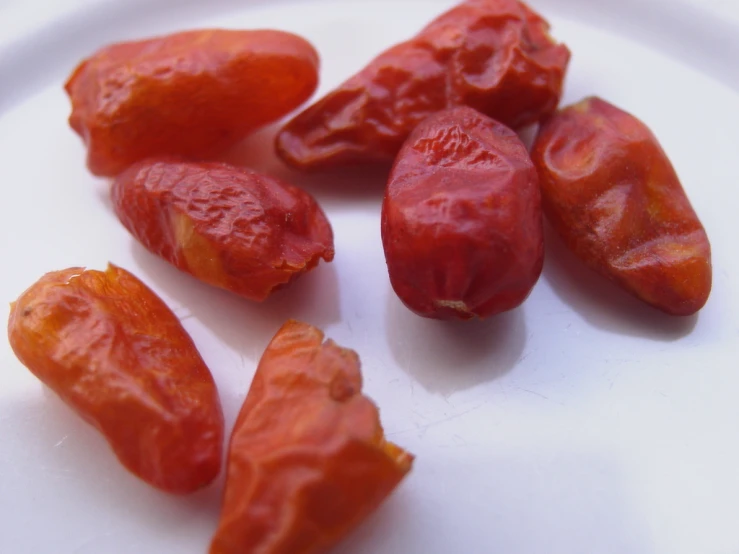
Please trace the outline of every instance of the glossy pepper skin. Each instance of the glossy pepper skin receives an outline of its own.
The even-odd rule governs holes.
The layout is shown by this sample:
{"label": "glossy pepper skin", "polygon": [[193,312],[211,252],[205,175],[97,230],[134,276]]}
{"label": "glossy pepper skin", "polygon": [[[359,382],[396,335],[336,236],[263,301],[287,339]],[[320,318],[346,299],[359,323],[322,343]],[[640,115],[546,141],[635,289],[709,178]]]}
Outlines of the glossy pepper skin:
{"label": "glossy pepper skin", "polygon": [[566,245],[586,264],[641,300],[669,314],[690,315],[702,308],[710,294],[712,279],[710,245],[705,231],[690,203],[671,163],[652,132],[637,118],[598,98],[589,98],[559,112],[543,126],[535,142],[531,156],[539,171],[545,214]]}
{"label": "glossy pepper skin", "polygon": [[434,114],[419,125],[404,144],[390,173],[382,208],[382,238],[391,284],[402,302],[420,316],[439,319],[457,319],[484,318],[516,307],[524,301],[539,278],[543,263],[543,239],[541,201],[536,171],[523,144],[512,130],[468,107],[457,107]]}
{"label": "glossy pepper skin", "polygon": [[229,448],[227,477],[220,521],[209,554],[316,554],[325,552],[356,526],[384,500],[411,469],[413,456],[385,440],[377,408],[361,391],[362,383],[357,353],[337,346],[332,340],[324,342],[322,331],[304,323],[289,321],[275,335],[262,357],[249,392],[235,424]]}
{"label": "glossy pepper skin", "polygon": [[224,430],[219,397],[211,374],[179,320],[159,297],[129,272],[110,264],[105,272],[75,268],[48,273],[23,293],[12,306],[8,326],[8,335],[12,349],[25,366],[79,415],[103,434],[121,463],[130,471],[151,485],[167,492],[181,494],[193,492],[209,484],[219,474]]}
{"label": "glossy pepper skin", "polygon": [[317,265],[320,259],[332,261],[334,254],[332,229],[322,210],[309,194],[277,179],[251,170],[213,162],[194,163],[169,160],[146,160],[135,164],[115,179],[111,191],[115,211],[123,225],[148,249],[180,269],[207,283],[233,292],[249,299],[260,301]]}
{"label": "glossy pepper skin", "polygon": [[239,31],[212,29],[182,32],[151,39],[115,44],[99,50],[75,69],[65,86],[73,107],[68,123],[83,139],[88,149],[87,163],[91,172],[97,175],[114,176],[136,161],[153,156],[171,155],[198,160],[208,159],[230,147],[250,132],[289,113],[310,97],[318,83],[318,56],[311,44],[301,37],[286,32],[269,30]]}
{"label": "glossy pepper skin", "polygon": [[290,121],[276,137],[276,150],[285,162],[298,169],[311,170],[351,164],[392,160],[413,128],[429,115],[445,108],[461,105],[470,106],[513,128],[535,122],[555,110],[562,92],[563,81],[570,54],[566,46],[555,43],[548,33],[549,24],[524,4],[515,0],[468,0],[440,16],[413,38],[382,53],[361,71]]}

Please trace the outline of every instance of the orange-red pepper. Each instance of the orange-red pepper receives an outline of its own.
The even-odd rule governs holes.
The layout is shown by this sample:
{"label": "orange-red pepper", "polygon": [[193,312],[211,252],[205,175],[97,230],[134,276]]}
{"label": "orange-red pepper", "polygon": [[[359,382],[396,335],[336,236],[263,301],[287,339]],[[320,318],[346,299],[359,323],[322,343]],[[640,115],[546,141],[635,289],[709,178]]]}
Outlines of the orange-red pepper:
{"label": "orange-red pepper", "polygon": [[269,176],[247,169],[214,162],[190,163],[167,160],[146,160],[132,166],[113,181],[112,202],[120,221],[145,247],[180,269],[207,283],[230,291],[253,300],[264,300],[274,291],[288,284],[317,265],[321,258],[330,262],[334,257],[333,236],[329,222],[320,207],[307,192]]}
{"label": "orange-red pepper", "polygon": [[385,439],[377,408],[361,391],[362,385],[358,357],[353,351],[339,347],[332,341],[323,342],[323,332],[309,325],[290,320],[275,335],[262,357],[248,395],[236,422],[229,447],[227,479],[220,522],[210,549],[210,554],[315,554],[325,552],[356,526],[384,500],[410,470],[413,456]]}
{"label": "orange-red pepper", "polygon": [[84,419],[102,433],[123,465],[149,484],[171,493],[190,493],[208,484],[219,474],[224,430],[219,397],[211,374],[179,320],[159,297],[129,272],[111,264],[105,272],[72,268],[47,274],[23,293],[12,306],[8,326],[10,344],[20,361]]}
{"label": "orange-red pepper", "polygon": [[391,171],[382,207],[382,238],[391,284],[403,303],[419,315],[440,319],[484,318],[516,307],[524,301],[537,281],[542,269],[544,252],[541,203],[537,174],[524,145],[512,130],[468,107],[456,107],[430,116],[415,129],[402,148]]}
{"label": "orange-red pepper", "polygon": [[688,315],[695,313],[706,303],[711,290],[712,276],[710,246],[707,235],[686,194],[671,163],[652,132],[637,118],[598,98],[589,98],[559,112],[542,127],[532,152],[532,158],[539,171],[544,211],[552,225],[570,249],[586,264],[638,298],[669,314]]}
{"label": "orange-red pepper", "polygon": [[290,121],[278,135],[276,143],[277,152],[285,162],[299,169],[310,170],[362,162],[391,161],[415,126],[434,112],[459,105],[470,106],[510,127],[517,128],[536,121],[555,110],[561,96],[564,77],[570,54],[566,46],[556,43],[548,33],[549,25],[540,15],[518,0],[467,0],[437,18],[413,38],[383,52],[358,73]]}
{"label": "orange-red pepper", "polygon": [[310,43],[295,34],[271,30],[244,31],[209,29],[183,32],[144,40],[119,43],[101,49],[80,64],[67,81],[66,90],[72,102],[71,127],[82,137],[88,148],[87,165],[95,175],[115,176],[134,162],[153,156],[173,155],[195,160],[208,159],[228,148],[250,132],[289,113],[310,97],[318,83],[318,55]]}

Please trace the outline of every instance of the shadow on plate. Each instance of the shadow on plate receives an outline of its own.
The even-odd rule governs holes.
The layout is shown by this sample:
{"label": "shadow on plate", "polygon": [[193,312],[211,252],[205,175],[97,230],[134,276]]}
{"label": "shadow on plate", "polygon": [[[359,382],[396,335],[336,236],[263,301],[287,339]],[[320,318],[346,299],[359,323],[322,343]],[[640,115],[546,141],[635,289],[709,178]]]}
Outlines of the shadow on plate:
{"label": "shadow on plate", "polygon": [[232,349],[256,361],[277,330],[291,317],[322,328],[340,319],[338,280],[334,264],[322,262],[312,271],[302,276],[284,290],[278,291],[262,303],[247,300],[227,291],[208,285],[177,269],[148,251],[136,241],[132,241],[132,256],[141,270],[141,278],[156,285],[182,306],[190,314],[183,314],[181,309],[175,310],[179,318],[192,316],[197,318]]}
{"label": "shadow on plate", "polygon": [[[302,173],[290,168],[277,158],[273,148],[274,136],[279,127],[274,125],[260,130],[246,138],[230,150],[222,155],[217,160],[241,167],[246,167],[278,178],[285,182],[296,186],[306,191],[316,199],[329,217],[334,210],[339,211],[359,206],[369,207],[378,212],[381,204],[391,165],[383,164],[373,164],[364,166],[348,167],[309,173]],[[104,209],[115,215],[110,195],[111,179],[100,179],[95,191]]]}
{"label": "shadow on plate", "polygon": [[95,183],[95,191],[104,209],[113,215],[117,219],[111,196],[111,190],[112,180],[104,179],[96,179],[100,182]]}
{"label": "shadow on plate", "polygon": [[[182,534],[181,524],[190,531],[184,531],[194,539],[211,534],[220,511],[224,474],[223,470],[213,483],[199,491],[185,495],[173,495],[155,489],[128,471],[119,461],[102,435],[60,400],[50,389],[43,387],[43,393],[26,398],[3,410],[9,420],[14,422],[13,434],[22,441],[26,459],[15,459],[24,467],[16,473],[14,489],[24,491],[23,498],[16,498],[17,508],[44,521],[65,520],[60,514],[71,510],[81,516],[82,506],[87,506],[92,524],[108,525],[113,522],[122,528],[155,526],[165,538],[171,533]],[[92,537],[101,544],[85,544],[85,551],[108,551],[120,537],[102,532]]]}
{"label": "shadow on plate", "polygon": [[373,164],[322,171],[305,173],[291,169],[278,158],[274,149],[274,137],[283,124],[279,123],[266,127],[247,137],[234,147],[220,157],[220,160],[234,165],[247,167],[276,177],[300,187],[314,195],[323,204],[344,206],[347,201],[380,203],[390,169],[390,164]]}
{"label": "shadow on plate", "polygon": [[428,391],[448,395],[460,390],[465,390],[500,377],[512,369],[523,353],[526,340],[526,328],[523,307],[484,320],[456,321],[441,321],[420,317],[406,308],[391,289],[388,294],[388,303],[386,320],[387,340],[396,363],[421,383]]}
{"label": "shadow on plate", "polygon": [[[444,453],[438,450],[420,452],[413,470],[395,493],[331,553],[338,554],[365,554],[405,552],[534,553],[572,552],[648,554],[654,552],[653,538],[648,523],[641,515],[641,507],[629,493],[629,485],[622,468],[604,453],[567,445],[523,448],[503,442],[490,450],[473,448]],[[462,505],[454,503],[464,498]]]}
{"label": "shadow on plate", "polygon": [[545,225],[545,235],[546,251],[544,268],[542,276],[561,300],[570,306],[592,325],[609,332],[663,341],[674,341],[689,334],[697,323],[698,315],[684,317],[668,315],[646,304],[627,293],[603,277],[588,268],[568,250],[549,225]]}
{"label": "shadow on plate", "polygon": [[[278,158],[274,151],[274,136],[281,126],[272,125],[262,129],[247,137],[231,149],[216,159],[240,167],[246,167],[278,178],[288,183],[299,187],[313,195],[325,209],[339,209],[359,203],[365,203],[380,207],[390,169],[390,164],[369,164],[365,166],[346,167],[316,172],[304,173],[291,169]],[[95,191],[106,210],[114,212],[110,194],[112,179],[98,178],[99,184]]]}

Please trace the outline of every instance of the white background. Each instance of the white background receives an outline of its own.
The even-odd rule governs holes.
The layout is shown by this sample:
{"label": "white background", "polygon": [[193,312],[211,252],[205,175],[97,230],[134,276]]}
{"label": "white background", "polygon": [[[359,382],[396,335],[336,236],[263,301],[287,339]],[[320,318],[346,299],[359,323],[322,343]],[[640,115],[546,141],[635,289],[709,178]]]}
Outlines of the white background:
{"label": "white background", "polygon": [[[714,256],[714,290],[707,306],[696,318],[676,319],[652,311],[581,268],[550,236],[544,275],[522,308],[484,323],[454,324],[423,320],[409,313],[394,296],[387,278],[379,234],[382,171],[305,178],[285,171],[271,153],[269,129],[246,141],[231,159],[286,177],[310,190],[326,209],[336,234],[337,258],[263,305],[255,305],[198,283],[147,253],[128,236],[109,209],[105,181],[91,177],[84,167],[84,148],[65,122],[70,108],[60,86],[79,58],[108,42],[196,26],[275,27],[299,32],[316,44],[323,58],[321,93],[341,81],[383,48],[409,36],[449,5],[450,1],[211,1],[78,0],[62,3],[0,0],[0,153],[3,197],[0,221],[0,300],[10,301],[46,271],[76,265],[102,268],[108,259],[131,270],[161,294],[183,320],[216,377],[230,427],[266,343],[285,319],[295,317],[323,327],[338,343],[357,349],[363,361],[366,392],[379,403],[388,436],[418,456],[413,472],[392,498],[336,551],[343,554],[487,554],[739,554],[738,347],[739,330],[737,148],[739,136],[739,5],[733,1],[673,2],[651,1],[539,0],[530,2],[554,23],[553,34],[571,46],[573,57],[564,103],[595,93],[638,115],[652,127],[672,159],[711,239]],[[16,361],[7,343],[0,344],[0,553],[203,553],[216,524],[221,482],[189,498],[174,498],[155,491],[124,472],[102,440],[47,391]]]}

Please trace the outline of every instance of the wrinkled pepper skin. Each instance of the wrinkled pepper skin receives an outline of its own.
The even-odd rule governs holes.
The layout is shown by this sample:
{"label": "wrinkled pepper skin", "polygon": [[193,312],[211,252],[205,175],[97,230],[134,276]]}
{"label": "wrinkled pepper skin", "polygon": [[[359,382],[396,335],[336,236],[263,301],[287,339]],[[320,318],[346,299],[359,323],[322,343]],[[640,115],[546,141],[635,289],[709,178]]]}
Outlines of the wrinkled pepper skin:
{"label": "wrinkled pepper skin", "polygon": [[540,276],[543,263],[543,238],[541,201],[536,171],[522,142],[512,130],[470,108],[458,107],[434,114],[417,127],[403,146],[391,171],[384,198],[381,220],[383,245],[391,283],[400,300],[418,315],[438,319],[458,319],[483,318],[515,308],[524,301]]}
{"label": "wrinkled pepper skin", "polygon": [[193,492],[211,483],[220,472],[224,427],[219,397],[211,374],[179,320],[159,297],[129,272],[110,264],[105,272],[75,268],[48,273],[23,293],[12,306],[8,326],[10,344],[17,357],[29,370],[86,421],[101,432],[122,464],[145,482],[166,492],[180,494]]}
{"label": "wrinkled pepper skin", "polygon": [[276,151],[284,161],[297,169],[312,170],[351,164],[374,162],[391,162],[407,137],[417,124],[431,114],[448,107],[467,105],[515,129],[534,122],[555,110],[561,96],[564,77],[570,54],[566,46],[555,43],[548,33],[549,25],[544,19],[518,0],[468,0],[440,16],[413,38],[382,53],[361,71],[290,121],[276,137]]}
{"label": "wrinkled pepper skin", "polygon": [[544,210],[548,220],[570,250],[587,265],[643,301],[669,314],[690,316],[704,306],[710,293],[712,280],[710,245],[705,231],[690,203],[671,163],[652,132],[637,118],[598,98],[589,98],[557,113],[540,130],[532,152],[532,158],[539,172]]}
{"label": "wrinkled pepper skin", "polygon": [[204,282],[233,292],[251,300],[260,301],[316,266],[320,259],[331,261],[334,255],[333,236],[329,222],[320,207],[308,193],[272,177],[247,169],[214,162],[193,163],[170,160],[146,160],[132,166],[114,180],[111,191],[115,212],[128,231],[149,250],[184,271]]}
{"label": "wrinkled pepper skin", "polygon": [[152,39],[116,44],[103,48],[81,63],[70,76],[65,87],[73,105],[69,124],[81,136],[88,148],[87,161],[90,171],[96,175],[115,176],[133,163],[148,157],[170,155],[196,160],[208,159],[230,147],[250,132],[289,113],[310,97],[318,83],[318,56],[312,45],[303,38],[286,32],[269,30],[240,31],[226,30],[201,30],[182,32]]}
{"label": "wrinkled pepper skin", "polygon": [[322,331],[304,323],[289,321],[275,335],[262,357],[249,392],[235,424],[229,448],[227,476],[220,522],[210,548],[210,554],[316,554],[325,552],[354,528],[387,497],[411,469],[413,456],[385,439],[377,408],[361,391],[362,381],[356,352],[338,346],[331,340],[324,342]]}

